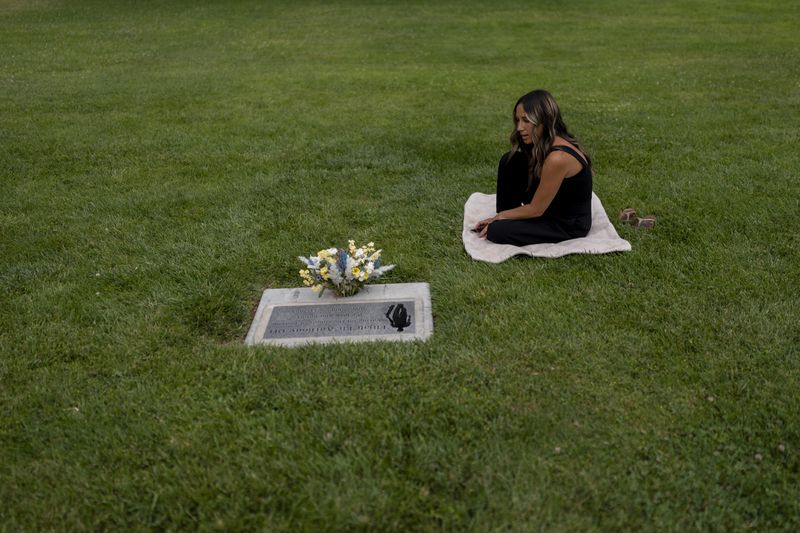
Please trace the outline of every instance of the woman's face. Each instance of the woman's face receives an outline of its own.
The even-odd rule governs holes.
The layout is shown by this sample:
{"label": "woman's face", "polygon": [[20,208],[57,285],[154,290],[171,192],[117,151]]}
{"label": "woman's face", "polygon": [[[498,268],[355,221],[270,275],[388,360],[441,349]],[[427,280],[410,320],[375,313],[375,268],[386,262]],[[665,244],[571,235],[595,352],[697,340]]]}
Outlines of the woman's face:
{"label": "woman's face", "polygon": [[527,117],[522,104],[518,104],[515,111],[515,115],[516,129],[525,144],[531,144],[534,142],[534,138],[539,136],[542,128],[533,124]]}

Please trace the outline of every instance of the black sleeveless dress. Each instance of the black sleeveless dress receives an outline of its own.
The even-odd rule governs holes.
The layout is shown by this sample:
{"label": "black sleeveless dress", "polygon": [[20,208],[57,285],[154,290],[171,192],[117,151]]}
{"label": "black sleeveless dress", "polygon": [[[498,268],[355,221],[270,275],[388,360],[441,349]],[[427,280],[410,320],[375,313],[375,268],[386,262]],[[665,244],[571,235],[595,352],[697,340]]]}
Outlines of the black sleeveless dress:
{"label": "black sleeveless dress", "polygon": [[[551,203],[542,216],[530,219],[510,220],[498,220],[489,225],[487,233],[488,240],[500,244],[510,244],[520,246],[531,244],[560,242],[566,240],[586,236],[591,228],[592,172],[590,166],[579,152],[567,146],[552,146],[551,151],[564,151],[580,162],[581,170],[574,175],[564,179]],[[522,153],[509,153],[504,154],[498,169],[497,190],[497,212],[518,207],[524,204],[530,203],[539,185],[538,178],[528,188],[528,160]]]}

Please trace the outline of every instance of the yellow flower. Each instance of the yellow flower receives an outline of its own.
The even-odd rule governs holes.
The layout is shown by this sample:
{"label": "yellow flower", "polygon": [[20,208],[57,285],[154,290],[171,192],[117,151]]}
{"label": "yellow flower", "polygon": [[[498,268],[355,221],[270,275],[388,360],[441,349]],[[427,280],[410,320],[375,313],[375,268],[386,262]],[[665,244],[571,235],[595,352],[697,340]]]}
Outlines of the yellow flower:
{"label": "yellow flower", "polygon": [[312,287],[312,289],[314,292],[318,292],[322,290],[323,286],[321,285],[316,285]]}
{"label": "yellow flower", "polygon": [[359,275],[361,271],[360,270],[357,266],[352,269],[352,273],[353,277],[357,278]]}

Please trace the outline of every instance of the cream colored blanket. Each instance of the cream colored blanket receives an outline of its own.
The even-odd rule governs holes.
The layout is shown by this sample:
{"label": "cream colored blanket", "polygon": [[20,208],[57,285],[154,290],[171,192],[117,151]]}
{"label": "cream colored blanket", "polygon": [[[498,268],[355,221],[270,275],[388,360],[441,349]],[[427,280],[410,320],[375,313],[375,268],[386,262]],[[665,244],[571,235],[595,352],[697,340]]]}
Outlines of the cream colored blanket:
{"label": "cream colored blanket", "polygon": [[462,236],[465,249],[473,259],[493,263],[499,263],[515,255],[526,255],[536,257],[548,257],[553,258],[576,253],[600,254],[612,252],[631,251],[631,246],[629,242],[619,237],[596,194],[592,194],[592,226],[587,236],[556,243],[548,243],[519,246],[496,244],[479,237],[477,233],[471,231],[479,221],[495,214],[495,194],[473,193],[465,203]]}

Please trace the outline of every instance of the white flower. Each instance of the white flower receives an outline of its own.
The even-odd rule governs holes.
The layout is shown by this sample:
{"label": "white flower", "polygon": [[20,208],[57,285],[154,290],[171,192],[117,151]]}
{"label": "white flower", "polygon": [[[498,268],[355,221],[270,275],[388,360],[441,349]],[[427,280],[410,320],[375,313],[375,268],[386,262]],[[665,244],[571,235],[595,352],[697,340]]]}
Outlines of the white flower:
{"label": "white flower", "polygon": [[352,270],[359,265],[352,257],[348,255],[346,262],[345,275],[346,279],[351,280],[353,279]]}
{"label": "white flower", "polygon": [[340,285],[343,279],[342,275],[335,263],[329,265],[329,274],[330,280],[336,285]]}
{"label": "white flower", "polygon": [[374,270],[374,271],[378,277],[379,276],[391,270],[396,266],[394,265],[385,265],[387,266],[382,266],[377,269]]}

